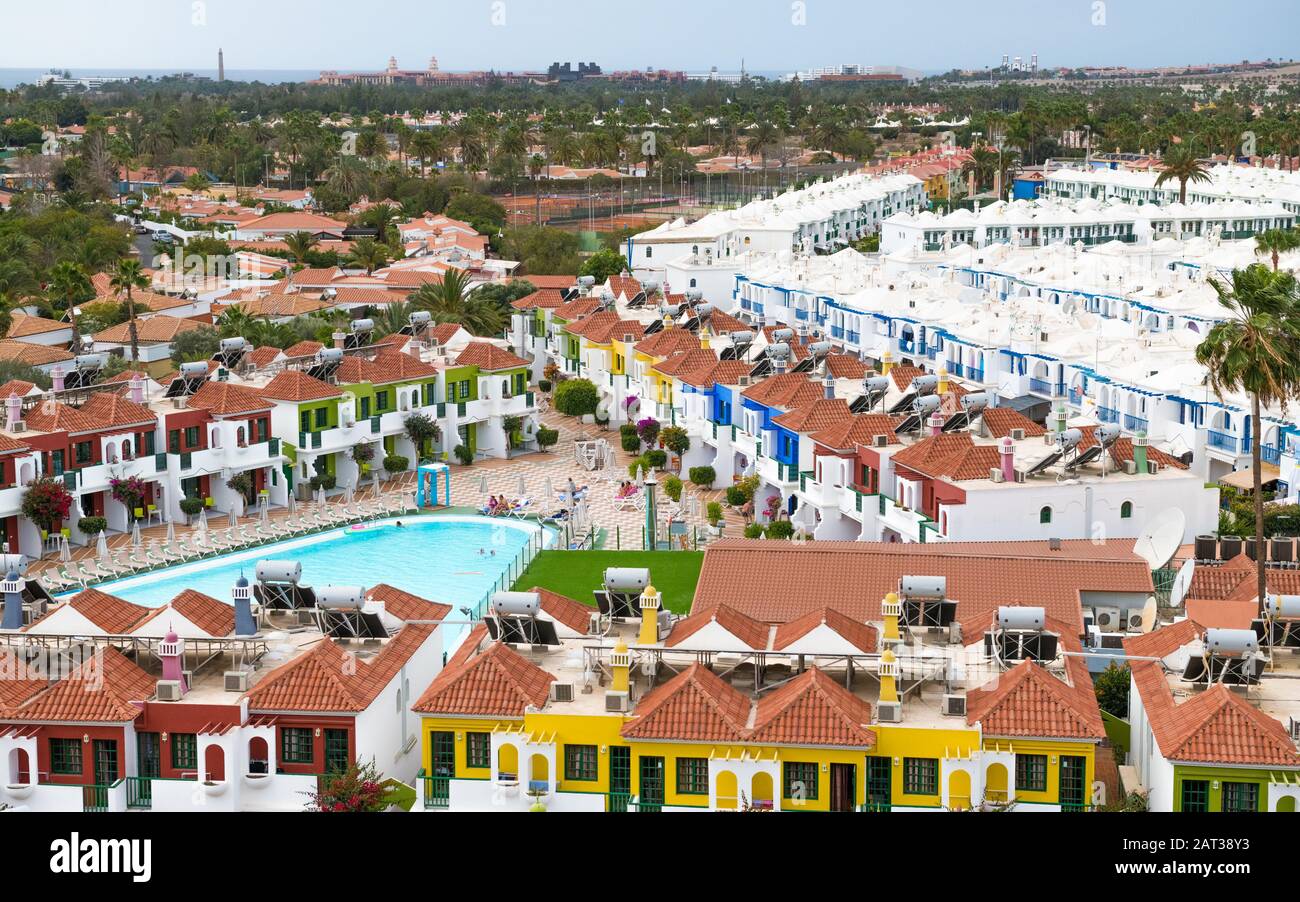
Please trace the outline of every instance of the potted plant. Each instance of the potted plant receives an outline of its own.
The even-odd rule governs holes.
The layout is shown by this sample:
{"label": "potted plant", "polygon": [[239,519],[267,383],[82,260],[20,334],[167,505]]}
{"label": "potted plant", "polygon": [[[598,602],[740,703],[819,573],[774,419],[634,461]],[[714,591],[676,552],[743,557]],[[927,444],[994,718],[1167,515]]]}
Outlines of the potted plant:
{"label": "potted plant", "polygon": [[472,464],[474,455],[472,450],[466,444],[458,444],[455,448],[453,452],[461,465],[468,466]]}
{"label": "potted plant", "polygon": [[85,535],[89,537],[93,537],[106,530],[107,526],[107,522],[106,518],[98,516],[86,516],[79,519],[77,525],[79,530]]}
{"label": "potted plant", "polygon": [[722,532],[723,516],[723,512],[721,503],[716,501],[709,501],[706,506],[706,517],[710,534],[714,536],[720,536]]}
{"label": "potted plant", "polygon": [[45,476],[34,480],[28,485],[21,502],[20,508],[22,515],[40,528],[44,537],[70,514],[73,501],[71,494],[62,480]]}
{"label": "potted plant", "polygon": [[398,473],[406,471],[408,469],[410,462],[406,456],[392,454],[386,456],[383,461],[383,466],[386,471],[390,473]]}
{"label": "potted plant", "polygon": [[203,510],[204,506],[203,500],[195,497],[185,497],[178,503],[182,513],[191,518],[198,514]]}
{"label": "potted plant", "polygon": [[138,519],[143,515],[144,500],[147,491],[145,483],[137,476],[130,476],[122,478],[110,478],[110,496],[124,505],[131,516]]}

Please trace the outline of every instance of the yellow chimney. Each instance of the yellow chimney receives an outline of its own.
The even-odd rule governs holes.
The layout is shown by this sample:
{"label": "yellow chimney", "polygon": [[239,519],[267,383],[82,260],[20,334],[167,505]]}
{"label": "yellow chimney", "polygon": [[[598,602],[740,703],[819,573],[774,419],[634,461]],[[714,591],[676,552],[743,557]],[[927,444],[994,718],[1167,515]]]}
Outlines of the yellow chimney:
{"label": "yellow chimney", "polygon": [[897,674],[897,665],[895,656],[892,648],[886,647],[881,656],[878,671],[880,687],[879,694],[879,703],[895,702],[899,700],[896,686]]}
{"label": "yellow chimney", "polygon": [[938,382],[936,391],[940,394],[944,394],[949,390],[948,377],[948,372],[945,367],[940,367],[937,372]]}
{"label": "yellow chimney", "polygon": [[887,350],[882,353],[881,365],[882,375],[888,375],[893,365],[893,356],[891,351]]}
{"label": "yellow chimney", "polygon": [[630,688],[630,676],[631,656],[625,641],[620,637],[611,655],[612,682],[611,691],[616,692],[628,692]]}
{"label": "yellow chimney", "polygon": [[707,326],[704,326],[700,332],[700,344],[702,349],[710,349],[711,332]]}
{"label": "yellow chimney", "polygon": [[661,607],[661,595],[653,586],[648,584],[640,597],[641,624],[638,640],[639,645],[652,645],[658,643],[658,614]]}
{"label": "yellow chimney", "polygon": [[890,591],[884,598],[881,606],[884,625],[884,640],[900,640],[899,621],[901,614],[901,603],[897,594]]}

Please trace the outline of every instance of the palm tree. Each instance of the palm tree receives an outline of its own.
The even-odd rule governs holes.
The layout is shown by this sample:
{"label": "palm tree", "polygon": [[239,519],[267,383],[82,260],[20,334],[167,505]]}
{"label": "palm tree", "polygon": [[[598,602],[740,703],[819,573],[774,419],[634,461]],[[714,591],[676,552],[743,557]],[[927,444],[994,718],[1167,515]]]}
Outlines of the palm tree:
{"label": "palm tree", "polygon": [[[1212,283],[1220,302],[1230,316],[1212,327],[1196,350],[1196,360],[1207,368],[1209,385],[1221,400],[1229,392],[1245,391],[1251,398],[1253,437],[1251,445],[1256,540],[1263,541],[1263,500],[1261,482],[1262,407],[1285,406],[1300,393],[1300,298],[1295,277],[1289,273],[1271,271],[1261,264],[1253,264],[1243,270],[1233,270],[1231,288],[1216,279]],[[1264,554],[1257,559],[1257,602],[1262,616],[1266,587]]]}
{"label": "palm tree", "polygon": [[1300,247],[1300,229],[1269,229],[1256,235],[1256,255],[1260,256],[1271,255],[1272,268],[1275,272],[1279,270],[1280,254]]}
{"label": "palm tree", "polygon": [[1169,181],[1176,180],[1179,185],[1179,204],[1186,204],[1186,189],[1188,182],[1210,182],[1210,177],[1204,165],[1192,151],[1181,145],[1174,145],[1165,155],[1163,162],[1164,167],[1155,180],[1155,186],[1159,187]]}
{"label": "palm tree", "polygon": [[780,141],[782,137],[782,131],[769,119],[764,119],[755,123],[746,143],[746,152],[751,155],[758,153],[761,159],[764,181],[766,185],[767,163],[767,151],[770,146]]}
{"label": "palm tree", "polygon": [[318,238],[309,232],[303,231],[296,231],[284,237],[283,241],[288,252],[296,263],[305,265],[307,256],[318,243]]}
{"label": "palm tree", "polygon": [[82,268],[72,261],[62,261],[51,268],[47,294],[51,301],[58,300],[62,302],[74,329],[74,340],[77,351],[81,349],[81,339],[76,312],[78,304],[87,301],[95,296],[93,284]]}
{"label": "palm tree", "polygon": [[408,297],[413,308],[430,312],[434,321],[440,323],[456,322],[462,325],[474,335],[494,335],[504,328],[505,320],[500,308],[495,304],[483,298],[476,291],[467,293],[468,277],[461,270],[449,269],[439,283],[426,283]]}
{"label": "palm tree", "polygon": [[133,361],[139,362],[139,346],[136,313],[131,291],[137,288],[143,290],[149,286],[149,278],[144,274],[140,261],[135,259],[124,259],[119,261],[110,281],[110,286],[117,292],[124,292],[128,319],[128,330]]}
{"label": "palm tree", "polygon": [[376,239],[366,236],[353,241],[347,260],[349,264],[365,268],[367,276],[372,274],[374,270],[383,266],[388,262],[388,249]]}
{"label": "palm tree", "polygon": [[970,158],[963,163],[961,171],[964,176],[974,175],[976,190],[980,190],[991,182],[997,172],[999,161],[999,153],[988,146],[982,145],[973,148],[970,153]]}
{"label": "palm tree", "polygon": [[242,305],[236,304],[226,308],[221,314],[216,324],[221,337],[250,337],[256,322],[254,317],[250,315]]}

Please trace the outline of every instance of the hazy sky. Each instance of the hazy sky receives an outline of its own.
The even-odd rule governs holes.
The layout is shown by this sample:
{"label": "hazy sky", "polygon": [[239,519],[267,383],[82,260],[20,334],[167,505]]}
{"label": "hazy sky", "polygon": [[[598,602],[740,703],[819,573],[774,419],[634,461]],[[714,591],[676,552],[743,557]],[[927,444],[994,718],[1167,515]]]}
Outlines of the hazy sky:
{"label": "hazy sky", "polygon": [[227,69],[381,69],[392,54],[404,68],[423,68],[434,54],[444,69],[535,70],[555,60],[593,61],[605,68],[738,69],[742,55],[749,70],[787,70],[844,63],[898,65],[925,70],[996,65],[1003,53],[1027,58],[1036,51],[1042,66],[1092,64],[1155,65],[1299,56],[1300,5],[1294,0],[902,0],[394,0],[41,0],[5,0],[0,67],[121,68],[215,69],[217,47],[224,47]]}

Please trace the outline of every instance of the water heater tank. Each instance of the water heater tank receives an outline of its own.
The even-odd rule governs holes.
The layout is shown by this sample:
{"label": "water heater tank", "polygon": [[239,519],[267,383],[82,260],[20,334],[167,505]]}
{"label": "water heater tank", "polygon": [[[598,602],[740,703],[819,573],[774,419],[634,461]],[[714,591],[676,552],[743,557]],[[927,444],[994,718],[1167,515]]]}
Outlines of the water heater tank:
{"label": "water heater tank", "polygon": [[865,390],[874,393],[882,392],[887,390],[890,382],[889,377],[885,376],[870,376],[865,379]]}
{"label": "water heater tank", "polygon": [[364,318],[351,321],[351,329],[353,333],[372,332],[374,328],[374,319]]}
{"label": "water heater tank", "polygon": [[773,343],[787,342],[793,339],[795,335],[794,330],[787,328],[775,329],[771,334],[771,339]]}
{"label": "water heater tank", "polygon": [[255,568],[256,581],[263,582],[288,583],[296,585],[300,582],[302,569],[299,561],[267,560],[258,561]]}
{"label": "water heater tank", "polygon": [[1277,619],[1300,619],[1300,595],[1280,595],[1268,594],[1265,601],[1265,609],[1268,615]]}
{"label": "water heater tank", "polygon": [[997,622],[1000,629],[1017,630],[1041,630],[1045,628],[1045,611],[1044,607],[1020,606],[999,606],[997,613]]}
{"label": "water heater tank", "polygon": [[525,592],[500,591],[493,594],[491,600],[492,612],[498,616],[537,616],[541,608],[539,593]]}
{"label": "water heater tank", "polygon": [[929,391],[936,389],[938,384],[938,379],[937,375],[931,374],[924,374],[914,378],[910,384],[910,388],[918,393]]}
{"label": "water heater tank", "polygon": [[185,379],[191,379],[199,377],[206,377],[209,371],[208,363],[199,361],[197,362],[190,362],[182,364],[179,371],[181,377]]}
{"label": "water heater tank", "polygon": [[364,587],[342,586],[329,585],[315,590],[315,596],[318,608],[327,609],[343,609],[360,610],[364,605],[366,591]]}
{"label": "water heater tank", "polygon": [[604,575],[604,585],[607,590],[619,592],[642,592],[650,582],[650,572],[648,568],[606,568]]}
{"label": "water heater tank", "polygon": [[221,339],[219,346],[221,352],[230,352],[243,350],[247,345],[247,340],[239,336]]}
{"label": "water heater tank", "polygon": [[1241,657],[1258,650],[1258,637],[1252,629],[1239,629],[1207,628],[1205,635],[1205,648],[1213,654],[1230,657]]}
{"label": "water heater tank", "polygon": [[942,599],[946,597],[946,576],[934,576],[904,575],[900,582],[901,593],[903,597],[911,599]]}

